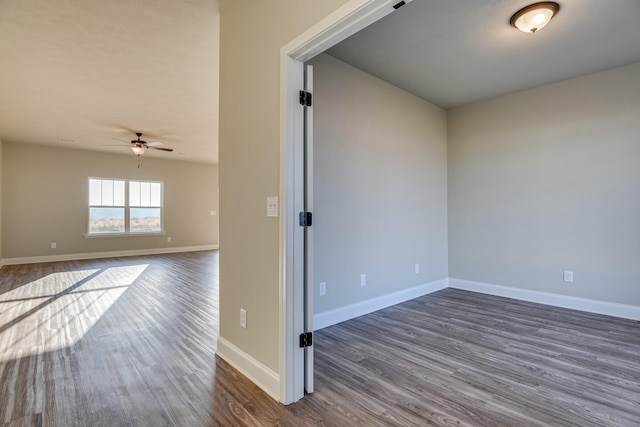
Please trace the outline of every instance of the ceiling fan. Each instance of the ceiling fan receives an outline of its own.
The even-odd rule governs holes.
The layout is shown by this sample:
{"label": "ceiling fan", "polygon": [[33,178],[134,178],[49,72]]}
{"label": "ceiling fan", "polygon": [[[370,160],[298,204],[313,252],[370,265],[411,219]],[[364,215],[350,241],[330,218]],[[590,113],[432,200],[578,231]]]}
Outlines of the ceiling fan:
{"label": "ceiling fan", "polygon": [[[152,149],[170,152],[174,150],[171,148],[159,147],[163,144],[160,142],[154,142],[148,143],[140,138],[144,135],[140,132],[136,132],[137,139],[131,140],[129,146],[132,152],[137,155],[138,159],[138,169],[140,166],[140,158],[144,153],[148,149]],[[117,138],[112,138],[125,142]]]}
{"label": "ceiling fan", "polygon": [[130,140],[131,145],[130,147],[133,153],[140,157],[144,153],[146,149],[152,149],[170,152],[174,150],[171,148],[159,147],[163,144],[160,142],[154,142],[148,143],[142,140],[141,141],[142,133],[136,131],[137,140]]}

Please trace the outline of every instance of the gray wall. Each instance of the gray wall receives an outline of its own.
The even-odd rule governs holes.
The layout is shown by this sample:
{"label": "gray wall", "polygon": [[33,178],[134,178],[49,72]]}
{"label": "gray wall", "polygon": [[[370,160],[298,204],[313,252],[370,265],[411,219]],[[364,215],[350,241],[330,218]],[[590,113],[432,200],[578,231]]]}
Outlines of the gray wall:
{"label": "gray wall", "polygon": [[[315,314],[447,277],[447,231],[446,112],[433,105],[330,56],[323,54],[310,61],[314,68],[314,247]],[[327,282],[327,294],[319,297],[317,284],[322,281]],[[360,274],[367,274],[367,286],[360,287]],[[414,266],[420,263],[420,273],[415,275]]]}
{"label": "gray wall", "polygon": [[[640,64],[628,66],[454,109],[448,113],[449,276],[455,278],[640,306]],[[563,283],[563,270],[572,270],[575,276],[573,284]]]}

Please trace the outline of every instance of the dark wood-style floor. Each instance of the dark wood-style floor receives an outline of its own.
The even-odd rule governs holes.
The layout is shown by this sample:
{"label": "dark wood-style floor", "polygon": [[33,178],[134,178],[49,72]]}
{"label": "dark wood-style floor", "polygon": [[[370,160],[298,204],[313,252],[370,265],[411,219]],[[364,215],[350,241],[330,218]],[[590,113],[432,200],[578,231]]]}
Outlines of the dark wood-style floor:
{"label": "dark wood-style floor", "polygon": [[215,354],[217,331],[217,251],[171,255],[69,262],[3,267],[0,271],[0,426],[389,426],[456,425],[483,426],[640,426],[640,323],[448,289],[319,331],[316,335],[316,393],[287,408],[274,401]]}

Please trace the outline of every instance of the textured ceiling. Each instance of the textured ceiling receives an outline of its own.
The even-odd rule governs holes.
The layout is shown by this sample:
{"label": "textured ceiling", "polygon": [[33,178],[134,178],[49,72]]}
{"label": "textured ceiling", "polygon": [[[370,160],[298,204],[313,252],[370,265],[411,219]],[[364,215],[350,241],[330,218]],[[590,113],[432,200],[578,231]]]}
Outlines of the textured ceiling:
{"label": "textured ceiling", "polygon": [[535,34],[522,33],[509,25],[510,16],[521,8],[535,1],[524,0],[415,0],[395,12],[329,50],[329,54],[444,108],[450,108],[497,96],[515,92],[640,61],[640,0],[558,0],[561,8],[549,25]]}
{"label": "textured ceiling", "polygon": [[[0,140],[7,141],[59,145],[133,155],[126,146],[139,130],[147,142],[158,141],[176,150],[172,153],[148,150],[147,156],[216,163],[217,155],[219,14],[216,0],[1,0],[0,8]],[[122,147],[106,146],[121,143]]]}

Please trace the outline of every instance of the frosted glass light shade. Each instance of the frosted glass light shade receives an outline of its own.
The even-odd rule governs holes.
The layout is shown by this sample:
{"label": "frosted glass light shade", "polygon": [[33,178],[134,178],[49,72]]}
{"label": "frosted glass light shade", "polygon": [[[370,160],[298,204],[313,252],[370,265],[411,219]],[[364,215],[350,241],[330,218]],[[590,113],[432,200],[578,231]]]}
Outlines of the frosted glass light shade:
{"label": "frosted glass light shade", "polygon": [[510,22],[512,26],[526,33],[534,33],[545,27],[558,11],[560,7],[558,3],[552,2],[540,2],[528,6],[515,13],[511,18]]}
{"label": "frosted glass light shade", "polygon": [[143,147],[139,145],[133,145],[135,146],[131,146],[131,150],[137,155],[141,155],[144,154],[144,147]]}

